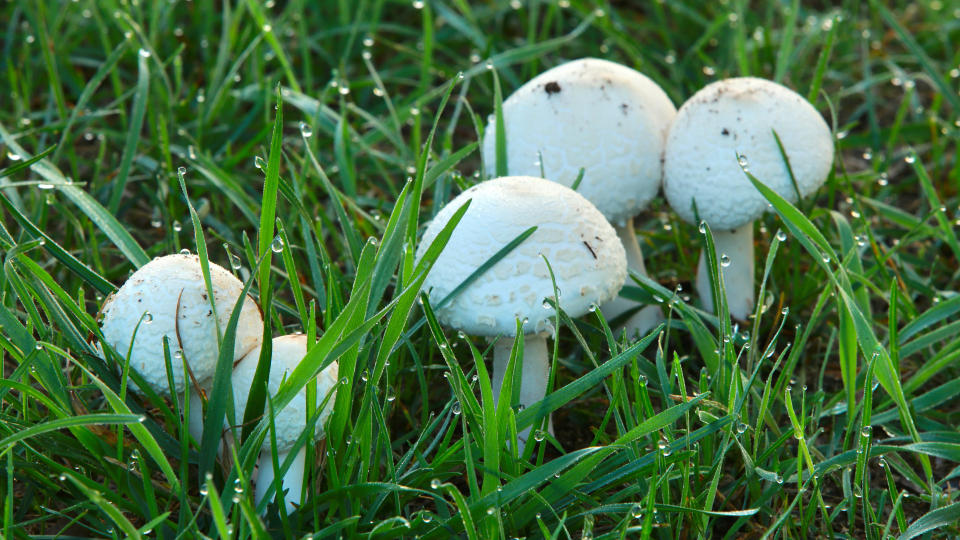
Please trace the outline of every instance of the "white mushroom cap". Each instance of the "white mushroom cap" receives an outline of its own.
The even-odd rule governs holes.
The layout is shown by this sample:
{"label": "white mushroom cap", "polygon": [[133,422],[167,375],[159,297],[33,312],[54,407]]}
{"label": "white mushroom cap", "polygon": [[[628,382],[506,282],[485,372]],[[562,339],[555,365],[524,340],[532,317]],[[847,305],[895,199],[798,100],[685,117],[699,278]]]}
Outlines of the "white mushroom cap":
{"label": "white mushroom cap", "polygon": [[[307,353],[308,347],[308,339],[304,334],[277,336],[272,341],[271,367],[268,384],[268,392],[271,397],[276,395],[282,383],[297,366]],[[308,417],[306,391],[306,385],[283,409],[275,413],[274,421],[278,452],[282,453],[288,451],[306,427],[306,422]],[[258,345],[252,350],[235,366],[232,377],[235,412],[238,422],[245,409],[262,347]],[[333,363],[317,375],[316,384],[318,405],[322,403],[328,393],[335,390],[338,383],[338,365]],[[333,410],[333,394],[321,412],[315,427],[315,431],[318,437],[323,433],[323,427]],[[265,442],[264,447],[269,449],[269,442]]]}
{"label": "white mushroom cap", "polygon": [[683,104],[670,130],[665,156],[664,191],[670,205],[682,218],[692,223],[695,219],[691,203],[695,201],[699,217],[715,228],[733,229],[755,220],[767,209],[768,201],[752,185],[741,169],[736,154],[744,156],[745,166],[755,177],[791,202],[796,202],[796,193],[773,134],[774,129],[782,142],[802,197],[812,194],[824,182],[830,170],[834,151],[831,131],[817,110],[800,95],[785,87],[767,80],[747,77],[722,80],[706,86]]}
{"label": "white mushroom cap", "polygon": [[[595,205],[611,223],[619,225],[640,212],[658,192],[662,176],[662,154],[669,125],[676,113],[674,104],[657,84],[636,70],[610,61],[585,57],[566,63],[546,71],[525,84],[504,101],[503,110],[507,149],[508,174],[541,177],[541,155],[544,177],[570,187],[574,183],[581,168],[586,169],[578,191]],[[482,150],[484,164],[488,172],[496,171],[495,125],[492,120],[485,132]]]}
{"label": "white mushroom cap", "polygon": [[495,336],[516,334],[516,319],[524,321],[524,334],[550,330],[549,319],[555,311],[543,307],[543,299],[554,296],[552,281],[543,257],[550,262],[560,292],[558,305],[572,317],[583,315],[595,304],[601,304],[618,294],[627,275],[624,249],[614,230],[597,209],[581,195],[557,183],[533,177],[504,177],[483,182],[463,192],[441,210],[425,231],[416,256],[418,260],[455,212],[470,198],[472,202],[423,284],[436,304],[501,249],[531,226],[538,226],[536,231],[436,313],[442,323],[475,335]]}
{"label": "white mushroom cap", "polygon": [[[183,360],[187,361],[199,384],[204,387],[213,376],[218,356],[217,324],[214,319],[199,260],[196,255],[175,254],[156,258],[133,273],[118,291],[109,297],[102,308],[103,320],[102,331],[105,339],[121,356],[125,356],[136,331],[129,364],[159,393],[167,394],[169,388],[164,358],[162,340],[165,335],[170,342],[172,369],[176,393],[181,394],[187,385],[183,371]],[[210,274],[220,331],[225,332],[233,308],[243,289],[242,283],[223,267],[210,263]],[[259,308],[252,298],[246,297],[238,322],[233,359],[239,359],[262,341],[263,324]]]}

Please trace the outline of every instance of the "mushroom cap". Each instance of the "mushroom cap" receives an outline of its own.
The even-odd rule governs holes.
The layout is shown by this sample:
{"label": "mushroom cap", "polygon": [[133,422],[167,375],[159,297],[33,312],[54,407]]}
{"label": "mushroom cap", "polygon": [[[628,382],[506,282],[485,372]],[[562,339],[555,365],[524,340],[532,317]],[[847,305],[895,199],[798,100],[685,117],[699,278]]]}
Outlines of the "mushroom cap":
{"label": "mushroom cap", "polygon": [[[102,309],[103,317],[102,332],[106,341],[123,357],[130,349],[130,364],[159,394],[170,394],[163,352],[162,340],[165,335],[170,342],[172,370],[176,394],[182,394],[187,385],[183,370],[183,360],[187,361],[194,376],[201,386],[207,386],[214,373],[218,357],[217,321],[221,332],[225,332],[233,308],[243,289],[243,284],[223,267],[210,263],[209,268],[217,315],[214,320],[199,259],[196,255],[174,254],[155,258],[132,274],[120,289],[108,297]],[[244,301],[237,328],[233,359],[239,359],[262,341],[263,325],[259,307],[249,295]]]}
{"label": "mushroom cap", "polygon": [[576,192],[555,182],[531,177],[502,177],[477,184],[459,195],[443,208],[426,229],[416,254],[418,260],[457,210],[468,200],[472,202],[422,285],[437,303],[501,249],[530,227],[538,226],[536,231],[472,283],[447,305],[437,310],[438,319],[446,325],[475,335],[494,336],[516,334],[516,319],[522,320],[524,334],[552,330],[550,320],[555,310],[544,308],[544,299],[554,296],[553,284],[544,257],[550,262],[559,292],[559,306],[572,317],[581,316],[592,307],[616,296],[626,279],[626,261],[624,249],[613,228],[590,202]]}
{"label": "mushroom cap", "polygon": [[[268,392],[271,397],[276,395],[282,383],[297,366],[307,353],[308,339],[304,334],[278,336],[272,339],[271,365],[268,383]],[[306,386],[281,410],[275,414],[274,419],[278,452],[285,452],[289,450],[306,427],[308,413],[307,409]],[[258,345],[252,350],[235,366],[232,377],[235,412],[239,419],[245,409],[262,347]],[[327,420],[332,412],[338,379],[338,365],[333,363],[317,375],[316,384],[318,404],[322,403],[329,392],[334,392],[322,410],[315,426],[316,437],[320,438]],[[263,447],[269,448],[269,437]]]}
{"label": "mushroom cap", "polygon": [[[641,211],[659,191],[662,175],[662,155],[669,126],[677,110],[661,88],[649,78],[634,69],[602,59],[584,58],[559,65],[537,76],[518,89],[503,102],[503,111],[507,148],[508,174],[547,178],[571,187],[583,167],[586,171],[577,191],[595,205],[611,223],[621,224]],[[495,141],[496,135],[495,123],[492,119],[485,131],[482,149],[483,160],[487,171],[494,172],[496,163]]]}
{"label": "mushroom cap", "polygon": [[692,204],[695,200],[698,216],[715,228],[733,229],[755,220],[768,208],[768,202],[752,184],[741,169],[737,154],[744,156],[744,165],[755,177],[791,202],[796,202],[796,192],[773,133],[777,132],[787,156],[801,196],[808,196],[822,185],[830,171],[834,151],[831,130],[817,110],[799,94],[779,84],[763,79],[747,77],[721,80],[704,87],[682,105],[669,132],[665,154],[664,191],[670,205],[681,217],[692,224],[695,220]]}

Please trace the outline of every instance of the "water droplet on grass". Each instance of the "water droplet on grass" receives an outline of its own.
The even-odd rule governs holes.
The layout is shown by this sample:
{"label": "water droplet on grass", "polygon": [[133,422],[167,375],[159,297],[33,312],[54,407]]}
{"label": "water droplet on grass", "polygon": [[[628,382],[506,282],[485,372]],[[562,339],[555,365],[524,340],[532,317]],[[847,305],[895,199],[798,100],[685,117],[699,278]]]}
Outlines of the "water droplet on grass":
{"label": "water droplet on grass", "polygon": [[720,265],[723,267],[729,267],[731,264],[731,259],[726,254],[722,254],[720,260]]}
{"label": "water droplet on grass", "polygon": [[284,242],[281,236],[277,235],[273,240],[271,244],[271,250],[275,253],[279,253],[283,251],[284,247]]}

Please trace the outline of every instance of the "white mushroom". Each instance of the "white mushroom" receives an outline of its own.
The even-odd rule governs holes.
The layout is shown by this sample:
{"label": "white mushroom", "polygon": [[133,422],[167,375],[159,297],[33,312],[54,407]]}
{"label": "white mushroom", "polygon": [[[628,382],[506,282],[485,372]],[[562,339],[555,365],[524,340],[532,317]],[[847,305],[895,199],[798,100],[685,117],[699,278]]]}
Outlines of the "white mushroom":
{"label": "white mushroom", "polygon": [[[624,250],[613,229],[593,205],[577,193],[557,183],[530,177],[504,177],[483,182],[463,192],[443,208],[427,228],[417,252],[418,260],[452,216],[468,200],[473,200],[423,284],[437,303],[506,245],[531,226],[538,226],[537,230],[447,304],[437,310],[438,319],[447,326],[475,335],[500,338],[494,349],[493,389],[499,395],[516,330],[516,320],[522,321],[525,343],[519,403],[527,407],[545,396],[549,365],[545,337],[554,333],[551,318],[555,311],[543,301],[554,296],[553,284],[545,259],[550,263],[559,292],[558,305],[572,317],[582,316],[593,306],[615,297],[626,277],[626,263]],[[526,429],[519,435],[521,446],[525,443],[530,429]]]}
{"label": "white mushroom", "polygon": [[[744,321],[754,306],[753,222],[768,208],[768,202],[750,182],[741,167],[783,197],[793,202],[816,191],[829,174],[833,158],[833,141],[829,127],[813,106],[797,93],[771,81],[757,78],[735,78],[715,82],[705,87],[683,104],[670,130],[666,147],[664,191],[671,206],[685,220],[695,223],[694,204],[700,219],[706,221],[713,231],[716,250],[725,286],[730,315]],[[713,307],[705,256],[701,255],[696,286],[705,308],[712,311]],[[779,136],[796,182],[795,188],[773,133]]]}
{"label": "white mushroom", "polygon": [[[308,418],[317,415],[316,411],[307,410],[306,385],[284,408],[274,413],[274,424],[278,462],[282,466],[294,444],[306,427]],[[271,397],[276,395],[284,379],[292,372],[307,353],[308,341],[306,335],[275,336],[272,341],[271,367],[268,384],[268,393]],[[235,414],[239,417],[245,409],[262,348],[258,346],[246,355],[234,368],[232,380]],[[332,412],[338,377],[338,368],[335,362],[316,376],[317,406],[327,403],[320,411],[315,426],[316,438],[322,438],[325,423]],[[283,477],[281,490],[285,492],[282,497],[288,511],[292,511],[301,502],[303,481],[306,471],[306,448],[301,446]],[[264,443],[258,463],[259,470],[255,490],[255,499],[258,504],[274,482],[275,475],[269,434]],[[265,406],[265,414],[269,407]]]}
{"label": "white mushroom", "polygon": [[[102,308],[103,317],[102,332],[106,342],[122,357],[130,351],[130,364],[157,393],[168,395],[170,391],[162,345],[164,337],[168,338],[171,349],[171,363],[175,395],[180,399],[187,387],[191,390],[191,414],[188,423],[190,434],[199,440],[202,429],[202,405],[199,390],[209,391],[217,362],[219,350],[217,329],[224,333],[233,309],[243,289],[242,283],[224,268],[210,262],[209,269],[216,309],[214,316],[198,257],[194,255],[175,254],[155,258],[132,274],[120,289],[108,298]],[[259,308],[251,297],[247,297],[242,306],[234,347],[234,359],[239,359],[262,341],[263,325]],[[188,367],[199,388],[184,378],[184,362]]]}
{"label": "white mushroom", "polygon": [[[593,203],[614,226],[625,248],[630,271],[646,276],[642,253],[633,226],[633,217],[645,208],[660,189],[662,174],[662,157],[667,131],[677,110],[670,99],[655,82],[634,69],[606,60],[586,58],[568,62],[544,72],[522,86],[503,102],[508,174],[546,178],[572,187],[582,167],[585,171],[577,191]],[[628,335],[643,334],[663,319],[659,306],[647,306],[631,316],[624,325]],[[492,121],[485,132],[482,151],[486,170],[493,171],[496,165],[495,125]],[[617,297],[601,306],[606,319],[613,319],[637,306],[633,300]]]}

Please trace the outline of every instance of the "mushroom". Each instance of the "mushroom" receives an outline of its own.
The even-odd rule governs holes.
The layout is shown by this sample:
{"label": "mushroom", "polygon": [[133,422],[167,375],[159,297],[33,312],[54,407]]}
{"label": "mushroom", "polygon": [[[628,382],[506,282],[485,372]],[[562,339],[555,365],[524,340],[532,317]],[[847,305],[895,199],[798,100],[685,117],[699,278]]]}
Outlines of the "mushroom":
{"label": "mushroom", "polygon": [[[460,194],[441,210],[427,228],[417,251],[418,260],[457,210],[470,199],[472,203],[453,232],[423,285],[434,299],[443,299],[496,253],[530,227],[537,226],[536,231],[474,281],[447,304],[438,307],[437,316],[443,324],[470,334],[498,338],[494,347],[493,384],[495,400],[499,396],[519,319],[524,336],[524,353],[519,400],[520,405],[529,406],[545,397],[549,368],[546,337],[556,332],[550,320],[554,308],[543,300],[554,296],[552,270],[559,296],[557,305],[572,317],[580,317],[596,305],[616,296],[626,278],[626,262],[624,250],[612,227],[588,200],[565,186],[538,177],[501,177],[480,183]],[[529,428],[518,434],[521,450],[529,433]]]}
{"label": "mushroom", "polygon": [[[306,426],[308,418],[316,415],[317,411],[307,410],[306,386],[282,409],[274,412],[274,424],[278,461],[282,465]],[[272,340],[271,364],[267,389],[269,396],[275,396],[286,376],[294,370],[307,353],[308,341],[306,335],[296,334],[276,337]],[[235,413],[240,416],[245,409],[259,360],[261,346],[256,346],[234,368],[232,379]],[[320,411],[314,429],[318,439],[324,433],[324,425],[332,412],[338,377],[338,368],[335,362],[319,373],[316,378],[316,394],[319,407],[326,399],[326,404]],[[306,473],[306,447],[301,447],[283,477],[279,491],[284,491],[282,499],[289,513],[301,502],[303,479]],[[258,505],[274,482],[275,474],[272,458],[271,446],[269,437],[263,445],[258,463],[258,475],[255,488],[255,499]]]}
{"label": "mushroom", "polygon": [[[825,121],[812,105],[792,90],[768,80],[748,77],[723,80],[706,86],[683,104],[669,132],[665,154],[664,191],[670,205],[686,221],[694,223],[697,216],[711,226],[724,283],[730,315],[745,321],[754,306],[753,221],[761,216],[769,203],[744,174],[745,170],[792,203],[815,192],[823,183],[830,172],[834,149],[831,132]],[[701,254],[695,285],[706,310],[714,310],[705,254]],[[774,133],[779,137],[790,166],[784,161]]]}
{"label": "mushroom", "polygon": [[[584,173],[577,191],[593,203],[614,226],[626,252],[629,270],[646,276],[643,257],[633,226],[633,217],[643,210],[659,191],[662,177],[662,155],[669,126],[677,110],[661,88],[649,78],[634,69],[602,59],[585,58],[565,63],[540,74],[522,86],[503,102],[503,112],[507,151],[507,172],[512,175],[541,176],[572,187],[583,167]],[[624,325],[628,335],[646,333],[663,318],[658,306],[648,306],[631,315]],[[496,125],[492,121],[485,131],[482,152],[486,170],[493,171],[496,164]],[[605,317],[611,320],[638,306],[635,301],[616,297],[602,306]]]}
{"label": "mushroom", "polygon": [[[190,434],[198,441],[202,432],[202,404],[200,392],[209,390],[218,360],[219,348],[217,331],[225,331],[233,309],[243,289],[243,284],[227,270],[213,263],[208,265],[216,309],[216,318],[211,306],[199,259],[196,255],[175,254],[155,258],[132,274],[120,289],[108,297],[102,308],[103,317],[102,332],[104,339],[123,358],[130,352],[130,366],[140,374],[155,392],[168,396],[171,389],[179,400],[189,385],[191,408],[188,426]],[[234,344],[234,360],[240,358],[261,342],[263,330],[262,316],[256,302],[249,296],[243,301]],[[171,344],[171,363],[174,387],[170,389],[162,346],[164,336]],[[188,366],[193,382],[185,380],[184,363]],[[130,388],[141,391],[134,383]]]}

